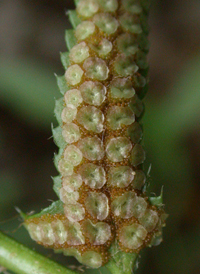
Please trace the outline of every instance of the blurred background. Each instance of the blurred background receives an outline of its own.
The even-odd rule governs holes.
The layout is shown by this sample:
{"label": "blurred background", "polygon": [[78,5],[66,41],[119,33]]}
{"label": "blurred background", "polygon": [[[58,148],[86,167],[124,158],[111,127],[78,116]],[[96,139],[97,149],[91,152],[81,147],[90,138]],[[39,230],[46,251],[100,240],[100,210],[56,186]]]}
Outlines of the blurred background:
{"label": "blurred background", "polygon": [[[146,111],[143,121],[144,129],[144,143],[147,153],[146,172],[151,164],[151,168],[149,193],[159,195],[164,184],[164,200],[166,212],[170,215],[167,221],[167,226],[164,230],[164,241],[160,246],[147,249],[141,253],[138,274],[196,274],[200,273],[200,208],[199,204],[200,190],[200,60],[200,0],[167,0],[163,1],[154,0],[149,19],[151,30],[149,38],[151,43],[149,58],[150,68],[150,89],[145,99]],[[70,27],[66,13],[67,9],[74,9],[73,0],[0,0],[0,7],[0,229],[21,242],[48,256],[57,260],[68,266],[77,264],[73,258],[55,254],[50,250],[46,250],[34,243],[21,225],[21,221],[15,207],[19,207],[23,212],[38,211],[57,199],[52,189],[53,183],[51,177],[57,175],[52,159],[57,149],[51,137],[51,124],[57,125],[53,114],[54,104],[54,99],[60,97],[54,73],[60,75],[64,73],[60,60],[59,52],[65,52],[64,31]],[[101,273],[97,271],[90,271],[83,268],[86,273]],[[103,268],[101,274],[107,273]]]}

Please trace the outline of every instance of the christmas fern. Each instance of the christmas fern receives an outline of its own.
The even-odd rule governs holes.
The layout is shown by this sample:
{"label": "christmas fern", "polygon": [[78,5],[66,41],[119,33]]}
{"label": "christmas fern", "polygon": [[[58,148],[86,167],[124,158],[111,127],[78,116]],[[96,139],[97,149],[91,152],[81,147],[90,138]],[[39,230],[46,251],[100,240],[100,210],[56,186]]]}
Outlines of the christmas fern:
{"label": "christmas fern", "polygon": [[[54,158],[55,165],[60,175],[53,178],[55,191],[58,196],[58,200],[38,214],[30,216],[23,214],[24,224],[33,240],[46,247],[51,248],[68,256],[74,256],[80,263],[92,268],[107,267],[111,273],[127,274],[131,273],[136,263],[138,253],[145,247],[159,244],[162,239],[162,228],[165,223],[166,215],[163,209],[162,196],[153,198],[146,195],[146,175],[143,169],[143,164],[145,160],[145,151],[142,144],[143,130],[141,120],[144,110],[144,105],[142,101],[148,88],[148,66],[146,58],[149,48],[149,44],[147,38],[149,30],[147,22],[150,4],[148,0],[81,0],[76,2],[76,11],[69,11],[68,13],[73,29],[66,31],[65,38],[68,51],[61,54],[61,60],[65,70],[64,76],[56,76],[60,91],[63,96],[56,102],[55,113],[59,126],[52,129],[55,142],[59,148],[59,152]],[[61,273],[74,273],[70,270],[61,270]],[[27,271],[15,273],[31,273]],[[50,273],[57,273],[54,269]],[[8,264],[4,265],[9,268]]]}

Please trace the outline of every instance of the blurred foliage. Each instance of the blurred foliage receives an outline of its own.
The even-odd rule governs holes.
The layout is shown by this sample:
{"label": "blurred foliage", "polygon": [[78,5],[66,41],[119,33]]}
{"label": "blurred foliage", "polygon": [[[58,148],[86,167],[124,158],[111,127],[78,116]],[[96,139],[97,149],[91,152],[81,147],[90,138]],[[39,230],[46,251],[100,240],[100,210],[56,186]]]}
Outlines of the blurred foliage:
{"label": "blurred foliage", "polygon": [[[196,17],[197,2],[193,0],[188,8],[186,1],[181,1],[170,2],[157,1],[150,18],[152,31],[151,33],[152,47],[150,54],[151,75],[150,90],[145,99],[146,111],[143,119],[144,131],[144,145],[147,151],[146,172],[151,164],[149,193],[159,195],[162,186],[164,186],[164,200],[169,217],[164,232],[164,241],[160,246],[142,251],[137,274],[149,273],[160,274],[195,274],[200,273],[200,254],[199,250],[200,242],[199,196],[200,194],[198,166],[200,147],[199,137],[200,103],[200,52],[197,41],[200,36],[199,29],[193,26],[200,26],[200,19]],[[0,62],[1,66],[0,79],[0,162],[0,228],[21,242],[67,265],[77,265],[76,260],[70,257],[65,257],[39,246],[31,240],[24,228],[20,225],[22,221],[14,207],[18,206],[25,212],[38,211],[52,203],[46,199],[56,200],[56,196],[52,189],[53,183],[50,176],[57,175],[52,162],[53,154],[56,149],[51,138],[51,123],[56,124],[53,114],[54,98],[60,97],[53,72],[62,74],[59,58],[59,51],[66,51],[64,43],[64,30],[69,25],[64,15],[64,7],[73,8],[72,3],[61,1],[35,1],[35,4],[20,0],[14,2],[2,0],[1,6],[10,11],[7,6],[12,3],[15,8],[12,12],[19,10],[22,31],[17,34],[26,44],[26,39],[19,36],[25,31],[27,15],[23,17],[26,12],[32,14],[32,40],[28,40],[27,49],[22,48],[10,53],[11,49],[0,44]],[[100,274],[98,270],[89,270],[84,268],[86,273]],[[190,19],[184,20],[186,13],[192,15],[193,23]],[[107,269],[101,268],[101,274],[108,274]],[[32,49],[33,38],[37,46]],[[179,35],[181,31],[185,33],[185,38]],[[15,39],[15,46],[20,46]],[[165,19],[172,15],[171,20]],[[8,23],[8,38],[10,28]],[[29,28],[31,22],[27,21]],[[187,44],[193,45],[192,49]],[[57,16],[62,13],[61,17]]]}
{"label": "blurred foliage", "polygon": [[1,90],[0,97],[3,106],[10,109],[13,113],[13,114],[18,116],[27,123],[34,124],[38,127],[50,127],[51,122],[55,122],[55,119],[53,119],[52,115],[54,107],[54,100],[57,95],[58,97],[58,89],[56,85],[56,82],[53,76],[53,71],[49,67],[42,63],[26,57],[25,59],[19,58],[14,58],[10,59],[6,58],[0,58],[0,62],[3,69],[2,69],[0,77],[1,84],[0,85]]}

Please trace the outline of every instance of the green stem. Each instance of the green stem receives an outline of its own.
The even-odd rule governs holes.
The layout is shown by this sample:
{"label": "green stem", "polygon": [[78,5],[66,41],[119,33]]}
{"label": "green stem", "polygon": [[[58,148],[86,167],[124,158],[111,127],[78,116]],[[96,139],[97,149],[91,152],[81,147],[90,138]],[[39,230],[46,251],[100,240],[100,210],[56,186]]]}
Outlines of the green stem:
{"label": "green stem", "polygon": [[118,267],[113,259],[112,259],[106,264],[106,268],[113,274],[122,274],[121,269]]}
{"label": "green stem", "polygon": [[70,270],[47,258],[28,248],[12,239],[1,232],[0,233],[0,265],[18,274],[77,274],[77,272]]}
{"label": "green stem", "polygon": [[138,256],[138,254],[134,253],[133,254],[120,252],[119,253],[116,258],[112,258],[105,266],[112,274],[133,274],[133,272],[134,266]]}

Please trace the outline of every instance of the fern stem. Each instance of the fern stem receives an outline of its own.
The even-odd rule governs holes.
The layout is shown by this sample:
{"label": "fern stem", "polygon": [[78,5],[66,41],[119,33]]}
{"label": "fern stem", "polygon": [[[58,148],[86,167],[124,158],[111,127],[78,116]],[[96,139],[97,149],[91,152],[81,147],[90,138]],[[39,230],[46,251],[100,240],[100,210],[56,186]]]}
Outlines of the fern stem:
{"label": "fern stem", "polygon": [[67,269],[59,264],[30,249],[12,239],[4,234],[5,233],[0,232],[0,265],[1,265],[9,270],[14,272],[17,274],[50,274],[48,273],[57,274],[76,274],[77,272]]}
{"label": "fern stem", "polygon": [[[104,266],[113,274],[125,274],[123,273],[129,274],[133,274],[133,268],[138,266],[137,265],[136,263],[138,256],[139,255],[135,253],[130,256],[124,256],[125,261],[123,260],[121,261],[119,257],[117,261],[113,258]],[[129,265],[129,267],[127,267],[124,269],[123,265]]]}

